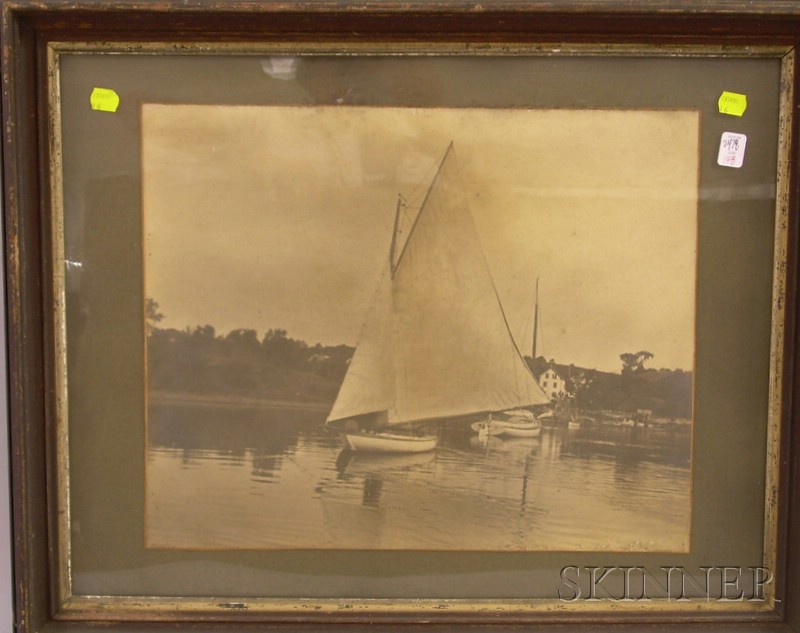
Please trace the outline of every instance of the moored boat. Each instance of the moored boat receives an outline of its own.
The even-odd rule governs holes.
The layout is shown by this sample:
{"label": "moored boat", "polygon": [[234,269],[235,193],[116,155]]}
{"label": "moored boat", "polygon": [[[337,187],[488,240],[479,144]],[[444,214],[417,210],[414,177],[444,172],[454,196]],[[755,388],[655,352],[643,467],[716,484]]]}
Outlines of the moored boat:
{"label": "moored boat", "polygon": [[504,436],[509,437],[536,437],[541,433],[542,423],[538,420],[534,418],[530,412],[524,411],[522,415],[517,411],[504,412],[506,417],[497,417],[490,415],[486,420],[474,423],[471,426],[472,430],[476,431],[480,437],[496,436],[500,437]]}
{"label": "moored boat", "polygon": [[498,435],[502,437],[537,437],[540,435],[542,427],[541,423],[537,421],[525,423],[508,423],[502,426]]}

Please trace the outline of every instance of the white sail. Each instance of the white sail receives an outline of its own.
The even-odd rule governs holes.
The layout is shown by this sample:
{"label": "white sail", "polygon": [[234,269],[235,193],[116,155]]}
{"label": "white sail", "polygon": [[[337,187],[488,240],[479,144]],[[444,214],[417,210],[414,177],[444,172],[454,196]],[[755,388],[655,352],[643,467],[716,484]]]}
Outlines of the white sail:
{"label": "white sail", "polygon": [[391,274],[388,268],[382,275],[364,322],[355,351],[333,407],[328,417],[328,422],[370,413],[385,412],[393,407],[395,387],[393,354],[394,350]]}
{"label": "white sail", "polygon": [[[333,421],[366,412],[364,402],[375,412],[382,403],[390,425],[509,409],[547,403],[548,399],[530,372],[512,338],[486,261],[473,219],[461,187],[453,150],[451,145],[433,181],[415,222],[394,264],[389,285],[378,294],[390,297],[384,308],[372,310],[329,420]],[[371,324],[372,317],[385,319],[383,324]]]}

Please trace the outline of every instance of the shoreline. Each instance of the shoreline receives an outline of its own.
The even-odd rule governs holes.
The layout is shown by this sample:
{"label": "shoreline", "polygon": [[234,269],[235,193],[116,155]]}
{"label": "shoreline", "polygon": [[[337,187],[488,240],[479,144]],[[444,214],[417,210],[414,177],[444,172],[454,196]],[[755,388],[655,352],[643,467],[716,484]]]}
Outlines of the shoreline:
{"label": "shoreline", "polygon": [[217,394],[198,394],[182,392],[150,391],[147,395],[147,403],[157,405],[200,406],[206,406],[210,405],[223,408],[276,409],[287,409],[326,412],[330,411],[333,403],[319,402],[303,402]]}

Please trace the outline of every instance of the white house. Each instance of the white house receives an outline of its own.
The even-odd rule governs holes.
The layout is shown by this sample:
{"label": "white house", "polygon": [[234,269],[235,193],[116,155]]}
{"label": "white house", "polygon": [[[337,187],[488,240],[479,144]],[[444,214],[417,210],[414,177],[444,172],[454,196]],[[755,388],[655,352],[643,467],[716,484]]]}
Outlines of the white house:
{"label": "white house", "polygon": [[556,371],[553,367],[548,367],[538,378],[539,385],[548,397],[553,400],[560,395],[566,393],[566,385],[565,381]]}

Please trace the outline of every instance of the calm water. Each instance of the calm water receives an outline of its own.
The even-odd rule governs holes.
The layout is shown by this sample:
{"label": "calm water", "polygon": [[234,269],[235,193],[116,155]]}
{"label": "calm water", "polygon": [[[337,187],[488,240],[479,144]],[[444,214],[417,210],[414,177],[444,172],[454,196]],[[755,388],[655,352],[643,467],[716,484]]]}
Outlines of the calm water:
{"label": "calm water", "polygon": [[688,547],[690,501],[689,432],[624,428],[586,429],[545,428],[539,438],[491,439],[483,444],[472,434],[458,429],[441,429],[439,446],[434,452],[415,455],[368,455],[342,452],[340,438],[321,427],[325,414],[293,411],[261,411],[192,406],[151,406],[147,466],[147,540],[150,547],[185,548],[335,548],[358,549],[391,548],[416,549],[685,551]]}

